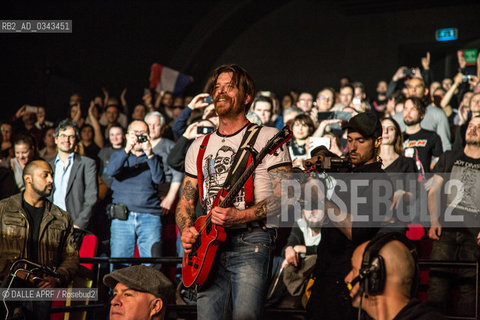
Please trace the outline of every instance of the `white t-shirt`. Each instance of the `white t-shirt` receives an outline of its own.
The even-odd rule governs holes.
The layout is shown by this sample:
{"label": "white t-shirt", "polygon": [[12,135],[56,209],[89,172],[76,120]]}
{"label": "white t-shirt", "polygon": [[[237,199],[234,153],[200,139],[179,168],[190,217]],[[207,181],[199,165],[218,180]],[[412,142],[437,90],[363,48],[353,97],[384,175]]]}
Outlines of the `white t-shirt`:
{"label": "white t-shirt", "polygon": [[[203,194],[206,206],[208,212],[216,195],[223,185],[231,166],[236,153],[246,131],[247,125],[245,127],[233,135],[226,136],[220,135],[217,130],[210,137],[202,160],[203,184]],[[262,161],[255,170],[254,175],[254,202],[257,203],[265,199],[272,194],[272,186],[268,174],[268,170],[285,165],[291,165],[291,162],[287,146],[285,144],[272,155],[268,154]],[[204,138],[204,136],[199,136],[192,144],[188,150],[185,161],[185,174],[193,178],[197,178],[197,167],[196,167],[198,152]],[[266,144],[278,131],[276,128],[268,127],[262,127],[255,142],[254,149],[259,153]],[[245,191],[243,187],[233,203],[236,208],[241,210],[245,209]]]}

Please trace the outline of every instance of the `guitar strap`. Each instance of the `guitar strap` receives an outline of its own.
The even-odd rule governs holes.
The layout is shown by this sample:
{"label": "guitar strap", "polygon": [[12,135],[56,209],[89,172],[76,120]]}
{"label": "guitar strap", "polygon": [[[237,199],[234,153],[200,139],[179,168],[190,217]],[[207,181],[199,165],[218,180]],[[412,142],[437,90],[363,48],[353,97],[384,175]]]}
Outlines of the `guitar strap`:
{"label": "guitar strap", "polygon": [[[234,158],[232,167],[230,169],[227,177],[222,188],[228,192],[232,186],[234,182],[238,180],[241,175],[253,161],[256,154],[254,147],[257,138],[261,127],[253,123],[249,123],[239,148]],[[197,175],[200,204],[205,208],[205,202],[203,196],[203,184],[204,180],[202,168],[202,162],[211,133],[204,137],[197,156]],[[254,200],[253,181],[254,178],[252,174],[245,184],[245,202],[247,207],[253,204]]]}

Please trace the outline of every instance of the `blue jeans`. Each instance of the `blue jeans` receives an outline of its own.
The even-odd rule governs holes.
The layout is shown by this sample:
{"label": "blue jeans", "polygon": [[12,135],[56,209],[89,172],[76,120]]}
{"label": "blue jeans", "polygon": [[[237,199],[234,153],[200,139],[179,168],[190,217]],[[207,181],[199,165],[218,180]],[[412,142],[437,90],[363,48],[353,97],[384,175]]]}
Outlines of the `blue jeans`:
{"label": "blue jeans", "polygon": [[147,213],[129,212],[128,219],[126,220],[113,219],[111,225],[111,238],[110,243],[111,253],[110,257],[133,257],[136,242],[138,245],[139,252],[141,257],[161,257],[161,224],[160,215],[155,215]]}
{"label": "blue jeans", "polygon": [[275,240],[275,230],[264,231],[260,229],[253,229],[253,231],[229,231],[227,241],[218,253],[207,284],[199,290],[197,297],[197,309],[198,319],[243,319],[261,319],[262,317],[268,283],[270,263],[273,245]]}

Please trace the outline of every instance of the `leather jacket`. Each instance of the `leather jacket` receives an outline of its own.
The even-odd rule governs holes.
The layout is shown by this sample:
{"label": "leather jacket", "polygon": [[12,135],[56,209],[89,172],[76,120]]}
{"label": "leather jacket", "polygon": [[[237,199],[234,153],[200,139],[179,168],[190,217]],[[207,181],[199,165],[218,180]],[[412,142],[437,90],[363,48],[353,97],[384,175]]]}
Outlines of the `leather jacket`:
{"label": "leather jacket", "polygon": [[[73,278],[79,267],[79,256],[73,235],[73,223],[68,213],[62,210],[45,199],[45,209],[41,222],[38,243],[38,261],[32,261],[55,269],[60,274],[62,285],[66,285]],[[11,264],[16,260],[22,258],[30,259],[27,251],[29,238],[29,224],[26,213],[22,206],[23,192],[0,201],[0,280],[4,279],[8,275]]]}

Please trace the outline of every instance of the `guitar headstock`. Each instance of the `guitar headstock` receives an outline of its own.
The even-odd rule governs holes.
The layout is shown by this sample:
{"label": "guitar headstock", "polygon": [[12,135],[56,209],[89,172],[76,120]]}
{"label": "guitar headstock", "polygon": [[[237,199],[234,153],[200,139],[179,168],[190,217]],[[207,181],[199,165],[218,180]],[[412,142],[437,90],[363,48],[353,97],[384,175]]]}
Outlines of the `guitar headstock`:
{"label": "guitar headstock", "polygon": [[286,126],[280,130],[276,135],[269,140],[265,148],[266,150],[269,154],[273,154],[276,150],[292,138],[293,134],[291,130],[290,130],[288,126]]}

